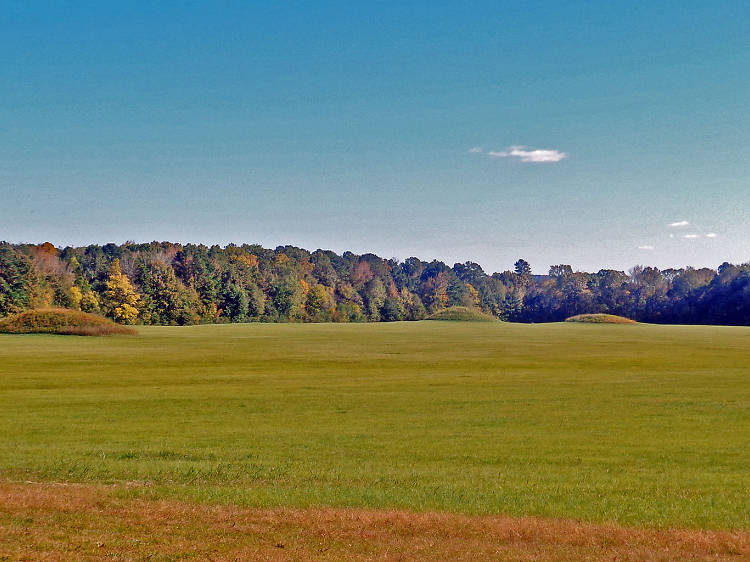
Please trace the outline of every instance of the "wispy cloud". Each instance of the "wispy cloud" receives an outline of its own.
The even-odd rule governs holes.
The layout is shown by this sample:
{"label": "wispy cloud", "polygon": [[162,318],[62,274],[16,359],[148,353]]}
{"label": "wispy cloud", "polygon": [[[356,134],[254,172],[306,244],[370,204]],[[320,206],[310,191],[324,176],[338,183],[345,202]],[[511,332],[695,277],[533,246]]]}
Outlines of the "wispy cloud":
{"label": "wispy cloud", "polygon": [[470,149],[467,151],[470,153],[481,153],[483,152],[483,148],[481,147],[474,147]]}
{"label": "wispy cloud", "polygon": [[642,245],[637,248],[640,250],[651,251],[655,249],[656,248],[652,245]]}
{"label": "wispy cloud", "polygon": [[668,224],[669,227],[684,227],[689,225],[690,223],[689,222],[685,220],[680,220],[682,221],[673,222]]}
{"label": "wispy cloud", "polygon": [[717,238],[718,236],[718,234],[716,233],[710,232],[712,233],[707,233],[706,236],[708,238]]}
{"label": "wispy cloud", "polygon": [[509,157],[518,158],[521,162],[530,163],[551,163],[560,161],[568,156],[566,153],[552,149],[530,149],[524,146],[511,146],[505,151],[490,151],[487,153],[490,157],[499,158],[505,158]]}
{"label": "wispy cloud", "polygon": [[700,235],[698,234],[688,234],[684,235],[685,240],[686,239],[695,239],[700,238]]}

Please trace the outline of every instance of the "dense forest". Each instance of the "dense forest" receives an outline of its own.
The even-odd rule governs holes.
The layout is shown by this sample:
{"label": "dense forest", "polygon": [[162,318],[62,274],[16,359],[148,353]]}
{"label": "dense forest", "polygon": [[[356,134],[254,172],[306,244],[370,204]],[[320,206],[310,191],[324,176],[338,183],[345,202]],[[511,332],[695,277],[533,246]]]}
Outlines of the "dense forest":
{"label": "dense forest", "polygon": [[425,262],[413,257],[402,261],[346,252],[340,255],[328,250],[309,251],[289,245],[270,250],[257,245],[211,246],[162,242],[95,245],[59,249],[51,244],[23,245],[0,242],[0,316],[28,309],[55,306],[100,313],[121,323],[172,325],[236,322],[364,322],[418,320],[452,305],[475,307],[504,320],[523,322],[552,322],[583,313],[605,312],[654,323],[727,324],[750,325],[750,264],[734,265],[725,262],[717,270],[691,268],[662,270],[640,266],[625,271],[601,270],[595,273],[577,272],[568,265],[551,265],[548,275],[532,275],[530,264],[519,258],[513,270],[488,275],[474,262],[458,263],[451,267],[440,261]]}

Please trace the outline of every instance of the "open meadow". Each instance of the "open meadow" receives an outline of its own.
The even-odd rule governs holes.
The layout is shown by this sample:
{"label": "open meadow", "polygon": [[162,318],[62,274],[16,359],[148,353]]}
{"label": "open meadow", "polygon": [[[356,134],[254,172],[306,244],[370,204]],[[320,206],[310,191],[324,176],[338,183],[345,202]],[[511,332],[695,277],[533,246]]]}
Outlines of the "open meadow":
{"label": "open meadow", "polygon": [[[413,533],[428,518],[454,517],[491,526],[500,520],[466,516],[540,517],[578,527],[581,536],[594,536],[580,525],[614,525],[638,532],[727,532],[720,555],[747,556],[750,504],[750,327],[417,322],[368,324],[260,324],[138,328],[139,336],[93,338],[44,335],[0,335],[0,500],[0,556],[59,551],[63,542],[100,553],[127,534],[128,524],[143,531],[148,522],[126,515],[136,505],[224,521],[226,510],[283,515],[291,522],[318,507],[351,518],[393,516],[386,528],[398,528],[398,519],[414,513]],[[106,520],[109,510],[116,514],[119,538],[96,539],[96,521]],[[69,525],[80,525],[75,539],[53,538]],[[556,558],[586,559],[585,552],[564,549]],[[290,550],[270,538],[278,558]],[[203,544],[212,541],[196,531],[190,536]],[[622,552],[639,558],[632,544]],[[449,554],[433,545],[427,552]]]}

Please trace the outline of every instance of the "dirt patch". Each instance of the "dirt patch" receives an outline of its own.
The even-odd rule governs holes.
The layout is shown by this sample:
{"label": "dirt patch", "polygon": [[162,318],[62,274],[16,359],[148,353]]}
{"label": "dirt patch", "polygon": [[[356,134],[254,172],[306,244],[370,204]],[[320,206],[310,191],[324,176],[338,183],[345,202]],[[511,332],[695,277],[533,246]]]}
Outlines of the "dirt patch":
{"label": "dirt patch", "polygon": [[745,560],[750,558],[750,531],[644,530],[542,518],[474,517],[440,513],[416,513],[393,510],[333,509],[247,509],[231,506],[208,506],[181,502],[115,498],[112,487],[26,483],[0,483],[0,560],[170,560],[186,558],[201,560],[527,560],[590,561]]}

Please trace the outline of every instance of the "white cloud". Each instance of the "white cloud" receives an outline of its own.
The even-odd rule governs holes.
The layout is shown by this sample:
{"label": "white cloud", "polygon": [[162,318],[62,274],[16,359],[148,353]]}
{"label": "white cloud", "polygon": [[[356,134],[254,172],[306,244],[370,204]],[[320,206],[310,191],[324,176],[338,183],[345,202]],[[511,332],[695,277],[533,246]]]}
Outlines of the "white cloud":
{"label": "white cloud", "polygon": [[686,239],[695,239],[700,238],[700,235],[698,234],[688,234],[684,235],[685,240]]}
{"label": "white cloud", "polygon": [[529,150],[524,146],[511,146],[505,151],[491,151],[487,153],[490,157],[500,158],[511,157],[518,158],[521,162],[532,163],[545,163],[558,162],[567,157],[566,153],[557,150],[549,149],[535,149]]}
{"label": "white cloud", "polygon": [[685,220],[681,220],[683,221],[679,221],[668,224],[669,227],[684,227],[689,225],[690,223]]}
{"label": "white cloud", "polygon": [[718,235],[716,233],[710,232],[712,233],[707,233],[706,236],[708,238],[716,238]]}
{"label": "white cloud", "polygon": [[641,245],[643,246],[638,246],[638,249],[641,250],[651,251],[655,249],[655,247],[651,245]]}
{"label": "white cloud", "polygon": [[483,148],[481,147],[474,147],[470,149],[467,151],[470,153],[481,153],[483,152]]}

